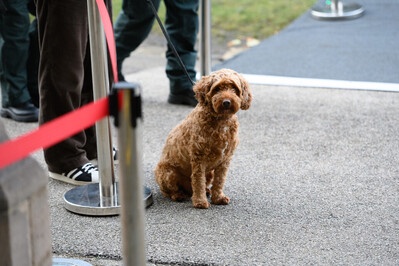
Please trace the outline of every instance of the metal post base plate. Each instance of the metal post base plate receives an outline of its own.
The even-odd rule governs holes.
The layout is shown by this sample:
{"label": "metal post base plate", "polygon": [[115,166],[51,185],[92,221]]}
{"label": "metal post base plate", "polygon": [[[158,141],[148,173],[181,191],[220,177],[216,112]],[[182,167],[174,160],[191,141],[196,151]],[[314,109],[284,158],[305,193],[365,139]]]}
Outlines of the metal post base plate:
{"label": "metal post base plate", "polygon": [[53,258],[53,261],[52,266],[92,266],[92,264],[86,262],[81,260],[66,258]]}
{"label": "metal post base plate", "polygon": [[340,1],[338,10],[333,10],[331,5],[325,5],[321,6],[317,5],[312,8],[311,13],[312,16],[317,19],[324,20],[334,20],[353,19],[357,18],[363,15],[364,11],[364,10],[361,5],[353,3],[351,4],[345,4],[341,2]]}
{"label": "metal post base plate", "polygon": [[[107,204],[101,203],[105,201],[100,199],[99,183],[95,183],[82,186],[76,187],[68,191],[64,194],[65,208],[70,211],[74,213],[91,216],[111,216],[120,214],[120,205],[118,193],[118,182],[115,183],[116,187],[115,199],[110,200],[111,202]],[[150,206],[153,202],[152,192],[149,188],[145,187],[144,190],[144,201],[145,207]]]}

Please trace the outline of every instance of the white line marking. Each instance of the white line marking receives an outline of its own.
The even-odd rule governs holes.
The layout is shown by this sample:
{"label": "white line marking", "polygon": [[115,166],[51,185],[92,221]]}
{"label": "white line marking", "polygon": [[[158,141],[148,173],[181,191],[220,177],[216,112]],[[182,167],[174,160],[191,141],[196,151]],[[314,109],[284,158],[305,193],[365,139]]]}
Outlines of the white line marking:
{"label": "white line marking", "polygon": [[250,84],[267,85],[290,86],[301,87],[324,88],[339,89],[360,90],[382,91],[387,92],[399,92],[399,83],[368,82],[352,81],[325,79],[298,78],[293,77],[273,76],[263,75],[243,74]]}

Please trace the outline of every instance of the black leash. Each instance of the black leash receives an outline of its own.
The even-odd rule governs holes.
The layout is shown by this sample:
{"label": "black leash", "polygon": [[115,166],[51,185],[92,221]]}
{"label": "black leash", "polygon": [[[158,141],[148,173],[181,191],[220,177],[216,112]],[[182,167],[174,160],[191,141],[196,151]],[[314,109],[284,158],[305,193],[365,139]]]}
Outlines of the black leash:
{"label": "black leash", "polygon": [[150,6],[162,31],[168,43],[168,44],[172,50],[172,51],[177,59],[182,69],[189,80],[192,84],[193,85],[195,85],[195,83],[191,78],[186,68],[177,51],[171,40],[169,35],[166,30],[160,18],[154,5],[151,0],[146,0]]}

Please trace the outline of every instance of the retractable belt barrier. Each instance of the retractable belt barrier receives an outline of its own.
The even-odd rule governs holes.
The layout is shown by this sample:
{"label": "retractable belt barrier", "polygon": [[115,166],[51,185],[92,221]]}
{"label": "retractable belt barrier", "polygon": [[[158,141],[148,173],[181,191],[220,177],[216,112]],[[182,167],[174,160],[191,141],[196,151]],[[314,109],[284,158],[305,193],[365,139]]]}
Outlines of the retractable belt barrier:
{"label": "retractable belt barrier", "polygon": [[[84,106],[72,112],[68,113],[42,125],[37,129],[14,139],[0,143],[0,169],[18,161],[26,157],[30,154],[42,148],[44,149],[50,147],[67,138],[93,125],[98,121],[107,116],[110,115],[109,108],[110,103],[108,97],[105,97]],[[201,1],[200,10],[200,16],[201,20],[200,31],[201,38],[200,47],[200,66],[202,75],[207,75],[211,72],[210,61],[210,0]],[[103,25],[107,42],[110,59],[112,66],[112,71],[115,83],[119,82],[116,64],[116,47],[114,37],[113,27],[106,6],[102,0],[95,0],[98,8]],[[119,99],[119,111],[121,107],[122,99]],[[119,93],[120,97],[123,94]]]}
{"label": "retractable belt barrier", "polygon": [[[143,174],[142,163],[142,147],[140,139],[142,134],[141,123],[141,109],[140,86],[134,83],[118,82],[118,76],[116,64],[116,48],[112,23],[103,0],[87,0],[88,6],[90,44],[93,45],[92,35],[97,35],[99,28],[95,27],[102,23],[101,35],[94,39],[94,43],[102,43],[105,34],[114,80],[114,87],[109,95],[99,94],[94,90],[95,101],[40,126],[35,130],[14,139],[0,143],[0,170],[26,157],[30,154],[42,148],[48,148],[69,137],[93,125],[108,116],[114,116],[114,125],[118,127],[120,154],[120,185],[111,180],[112,186],[102,186],[101,174],[99,184],[90,184],[72,189],[64,194],[64,199],[67,203],[67,209],[73,212],[88,215],[99,216],[119,214],[119,201],[123,202],[120,212],[121,216],[124,265],[145,265],[146,259],[145,253],[144,220],[144,203],[147,207],[152,204],[152,198],[151,191],[145,187],[143,192],[142,178]],[[210,73],[210,0],[201,1],[201,25],[202,39],[201,58],[207,60],[201,60],[202,76]],[[95,22],[94,28],[95,32],[93,34],[90,22]],[[97,89],[102,87],[93,82],[93,87]],[[89,202],[81,202],[81,198],[88,198]],[[107,50],[105,45],[101,45],[104,51]],[[108,188],[113,191],[106,191],[102,188]],[[117,194],[120,187],[120,200]],[[94,13],[94,5],[98,8]],[[85,192],[85,196],[92,195],[89,197],[82,197]],[[99,16],[102,21],[97,21]]]}
{"label": "retractable belt barrier", "polygon": [[[22,159],[38,149],[49,147],[81,131],[97,122],[96,130],[98,138],[98,124],[110,115],[115,118],[115,124],[118,128],[120,151],[120,201],[124,203],[119,206],[118,187],[112,177],[111,185],[102,186],[101,174],[100,182],[74,188],[63,195],[67,205],[67,209],[76,213],[98,216],[121,214],[124,265],[146,265],[144,230],[144,210],[143,197],[148,207],[152,202],[152,195],[146,190],[147,198],[144,198],[142,179],[143,173],[141,155],[141,109],[140,86],[134,83],[118,82],[117,78],[116,57],[116,50],[112,24],[107,9],[103,0],[88,0],[88,11],[90,42],[91,48],[95,47],[98,52],[106,58],[100,58],[103,63],[107,57],[106,48],[103,41],[107,40],[108,51],[111,61],[114,80],[114,86],[110,94],[94,91],[94,96],[97,100],[78,109],[42,125],[38,129],[14,139],[0,144],[0,169]],[[106,78],[92,85],[96,89],[104,89]],[[101,75],[108,74],[106,61],[105,65],[101,64]],[[81,202],[81,198],[87,199],[91,202]],[[111,189],[113,191],[106,191],[102,187]]]}

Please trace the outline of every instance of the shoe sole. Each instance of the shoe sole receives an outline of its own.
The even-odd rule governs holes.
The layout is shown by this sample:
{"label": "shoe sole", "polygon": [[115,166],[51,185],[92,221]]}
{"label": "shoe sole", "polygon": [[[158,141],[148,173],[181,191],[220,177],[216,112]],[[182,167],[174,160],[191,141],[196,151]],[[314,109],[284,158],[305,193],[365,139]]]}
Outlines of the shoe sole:
{"label": "shoe sole", "polygon": [[38,122],[38,117],[35,115],[31,115],[23,116],[17,115],[7,110],[1,110],[0,116],[5,118],[9,118],[15,121],[20,122]]}
{"label": "shoe sole", "polygon": [[95,183],[99,183],[97,182],[90,182],[78,181],[67,177],[60,174],[55,173],[51,172],[49,172],[49,177],[55,180],[62,181],[62,182],[74,185],[85,185]]}

